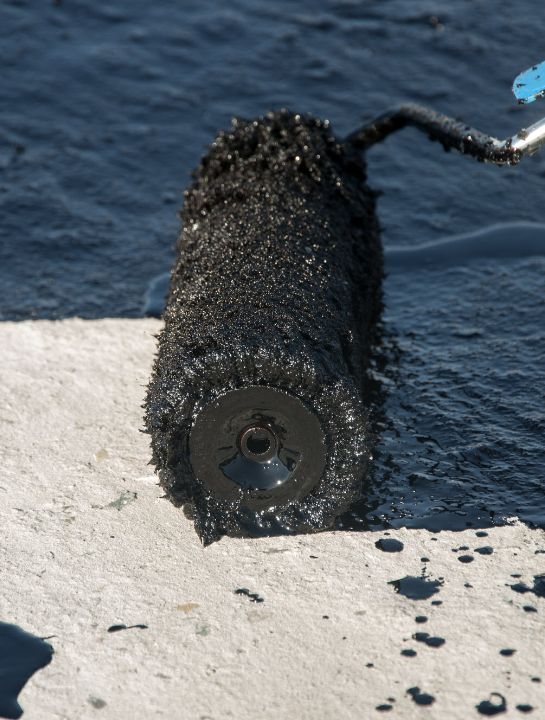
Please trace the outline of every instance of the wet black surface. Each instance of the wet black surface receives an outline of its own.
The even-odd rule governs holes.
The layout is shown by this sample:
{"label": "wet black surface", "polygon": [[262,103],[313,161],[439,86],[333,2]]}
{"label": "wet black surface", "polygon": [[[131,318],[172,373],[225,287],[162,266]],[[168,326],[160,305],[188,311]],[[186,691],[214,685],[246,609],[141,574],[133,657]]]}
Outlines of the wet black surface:
{"label": "wet black surface", "polygon": [[[520,0],[515,19],[509,0],[488,3],[409,0],[365,3],[331,0],[320,3],[279,1],[272,7],[250,0],[224,3],[115,1],[105,6],[78,0],[60,3],[5,0],[1,10],[3,141],[0,157],[3,174],[0,201],[3,220],[0,303],[4,317],[138,316],[149,280],[169,269],[177,226],[175,213],[191,170],[218,129],[227,126],[232,115],[251,117],[282,105],[330,119],[340,136],[352,131],[362,116],[372,116],[405,99],[427,103],[504,138],[541,116],[541,104],[517,107],[509,89],[516,74],[542,56],[542,41],[534,30],[535,2]],[[380,208],[386,243],[409,245],[482,226],[486,217],[501,222],[517,219],[544,221],[539,186],[544,161],[539,158],[513,169],[488,168],[443,152],[414,131],[407,131],[371,152],[371,178],[385,191]]]}
{"label": "wet black surface", "polygon": [[52,647],[43,640],[28,633],[17,626],[6,623],[0,621],[0,718],[16,719],[22,716],[23,710],[17,700],[19,694],[27,682],[34,673],[50,663],[54,652]]}
{"label": "wet black surface", "polygon": [[[35,4],[25,0],[9,0],[1,7],[0,48],[3,60],[0,165],[0,319],[140,316],[149,283],[169,270],[178,226],[176,215],[189,174],[217,130],[228,126],[231,115],[253,116],[283,105],[329,118],[341,137],[360,120],[405,99],[428,103],[503,138],[544,114],[542,102],[523,108],[514,105],[509,86],[516,73],[542,57],[542,37],[534,31],[535,2],[520,0],[515,19],[508,0],[491,3],[398,0],[372,4],[330,0],[320,5],[282,1],[272,7],[246,0],[228,4],[116,2],[103,6],[80,1]],[[545,167],[542,155],[509,169],[486,167],[429,144],[416,131],[405,131],[368,153],[370,183],[384,192],[378,207],[392,274],[385,282],[385,336],[373,371],[377,384],[375,427],[378,438],[373,475],[360,504],[338,524],[343,528],[425,527],[434,530],[493,526],[515,516],[532,525],[545,526],[542,474],[545,381],[542,229],[526,226],[503,228],[425,249],[422,245],[495,223],[544,222],[542,190]],[[160,282],[147,299],[157,310],[162,291]],[[398,250],[419,246],[412,255]]]}

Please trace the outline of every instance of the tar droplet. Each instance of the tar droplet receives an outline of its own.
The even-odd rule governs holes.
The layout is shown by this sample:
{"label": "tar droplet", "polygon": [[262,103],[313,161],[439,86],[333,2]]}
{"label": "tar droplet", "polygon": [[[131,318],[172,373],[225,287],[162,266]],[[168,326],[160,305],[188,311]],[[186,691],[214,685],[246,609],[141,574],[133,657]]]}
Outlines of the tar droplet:
{"label": "tar droplet", "polygon": [[516,706],[517,710],[523,713],[529,713],[533,711],[533,706],[528,704],[520,704]]}
{"label": "tar droplet", "polygon": [[412,600],[420,600],[427,599],[439,592],[439,588],[443,585],[443,581],[439,580],[432,580],[424,576],[409,576],[396,580],[391,580],[388,584],[393,585],[396,592]]}
{"label": "tar droplet", "polygon": [[473,556],[469,555],[462,555],[457,558],[460,562],[465,563],[469,563],[473,562],[474,558]]}
{"label": "tar droplet", "polygon": [[407,657],[414,657],[418,654],[417,653],[414,649],[406,648],[408,649],[403,649],[400,654]]}
{"label": "tar droplet", "polygon": [[51,661],[54,652],[52,647],[42,639],[34,636],[15,625],[0,622],[0,717],[4,718],[13,719],[21,717],[23,711],[17,700],[19,694],[32,675],[38,670],[48,665]]}
{"label": "tar droplet", "polygon": [[487,537],[488,535],[489,534],[485,531],[478,531],[475,533],[477,537]]}
{"label": "tar droplet", "polygon": [[515,654],[516,650],[514,649],[506,648],[500,650],[500,655],[507,657],[509,657]]}
{"label": "tar droplet", "polygon": [[431,605],[435,606],[439,606],[442,605],[442,601],[440,600],[433,600],[432,602],[431,600]]}
{"label": "tar droplet", "polygon": [[393,538],[381,538],[374,544],[377,548],[384,552],[392,553],[396,552],[400,552],[403,550],[404,546],[402,542]]}
{"label": "tar droplet", "polygon": [[429,646],[434,648],[441,647],[445,643],[445,639],[438,637],[430,636],[430,633],[421,632],[417,632],[412,636],[416,641],[424,643]]}
{"label": "tar droplet", "polygon": [[426,616],[416,616],[415,618],[415,622],[420,624],[425,623],[429,620],[428,619]]}
{"label": "tar droplet", "polygon": [[385,704],[387,703],[379,705],[374,708],[378,711],[382,712],[389,711],[393,709],[393,706],[390,704]]}
{"label": "tar droplet", "polygon": [[123,630],[137,628],[142,629],[146,629],[149,627],[144,624],[137,624],[129,626],[122,624],[111,625],[107,630],[107,632],[112,633],[118,632]]}
{"label": "tar droplet", "polygon": [[260,597],[257,593],[252,593],[246,588],[238,588],[233,592],[238,595],[244,595],[248,597],[251,602],[260,603],[264,602],[264,598]]}
{"label": "tar droplet", "polygon": [[524,611],[530,613],[537,613],[537,608],[531,605],[524,605],[523,608]]}
{"label": "tar droplet", "polygon": [[407,692],[412,698],[415,703],[419,705],[430,705],[434,703],[435,699],[432,695],[425,693],[421,692],[419,687],[414,687],[407,690]]}
{"label": "tar droplet", "polygon": [[492,555],[494,551],[493,547],[489,546],[485,546],[483,547],[477,548],[476,547],[474,551],[482,555]]}
{"label": "tar droplet", "polygon": [[507,706],[505,698],[500,693],[492,693],[489,699],[481,701],[476,707],[477,711],[481,714],[487,716],[493,716],[507,711]]}

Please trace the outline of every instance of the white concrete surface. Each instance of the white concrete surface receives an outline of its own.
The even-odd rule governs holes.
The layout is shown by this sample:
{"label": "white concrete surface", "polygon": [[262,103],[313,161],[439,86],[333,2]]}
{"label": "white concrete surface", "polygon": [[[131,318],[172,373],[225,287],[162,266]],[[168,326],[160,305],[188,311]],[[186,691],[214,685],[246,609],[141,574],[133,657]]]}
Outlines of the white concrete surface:
{"label": "white concrete surface", "polygon": [[[0,324],[0,579],[0,619],[41,636],[54,635],[55,659],[29,682],[20,697],[26,720],[106,718],[207,720],[229,718],[364,719],[376,717],[461,719],[480,717],[475,706],[495,691],[506,696],[509,719],[524,716],[515,706],[529,703],[535,708],[530,717],[545,718],[545,599],[516,593],[507,586],[518,572],[526,582],[545,570],[545,534],[519,524],[491,530],[487,538],[476,538],[474,531],[459,533],[402,530],[389,533],[406,543],[402,553],[387,554],[373,546],[382,534],[342,533],[255,540],[225,539],[204,549],[183,513],[162,498],[149,463],[148,437],[141,433],[142,400],[154,351],[154,335],[161,325],[155,320],[68,321]],[[436,607],[429,600],[413,601],[395,593],[388,581],[421,572],[424,555],[431,577],[445,577]],[[492,545],[495,553],[462,565],[452,547]],[[406,691],[415,685],[436,698],[433,706],[417,706]],[[418,630],[445,638],[444,646],[434,649],[410,638]],[[106,628],[117,623],[145,623],[149,628],[108,633]],[[245,586],[265,599],[259,605],[233,591]],[[390,712],[374,709],[394,697]],[[414,623],[416,614],[430,617],[425,626]],[[512,658],[499,655],[501,648],[517,649]],[[399,655],[408,646],[418,651],[412,658]],[[524,612],[522,605],[534,605],[539,612]]]}

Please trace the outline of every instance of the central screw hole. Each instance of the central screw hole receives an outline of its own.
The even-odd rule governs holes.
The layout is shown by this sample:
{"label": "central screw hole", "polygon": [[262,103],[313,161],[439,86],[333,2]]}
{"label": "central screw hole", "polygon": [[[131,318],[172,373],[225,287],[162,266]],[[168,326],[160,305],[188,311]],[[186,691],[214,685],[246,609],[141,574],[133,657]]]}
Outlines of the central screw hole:
{"label": "central screw hole", "polygon": [[251,426],[242,431],[240,438],[240,447],[242,452],[247,458],[252,459],[262,460],[274,450],[276,444],[274,435],[269,428],[261,426]]}
{"label": "central screw hole", "polygon": [[246,445],[250,453],[258,455],[264,454],[269,450],[270,446],[270,441],[268,437],[264,433],[260,432],[253,432],[246,440]]}

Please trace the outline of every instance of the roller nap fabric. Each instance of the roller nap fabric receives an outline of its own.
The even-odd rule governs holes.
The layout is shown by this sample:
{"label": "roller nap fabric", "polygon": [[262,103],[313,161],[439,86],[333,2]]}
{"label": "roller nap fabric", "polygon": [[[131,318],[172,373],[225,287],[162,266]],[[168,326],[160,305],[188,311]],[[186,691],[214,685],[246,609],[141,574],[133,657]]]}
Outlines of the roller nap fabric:
{"label": "roller nap fabric", "polygon": [[373,192],[366,184],[365,164],[357,152],[334,137],[327,122],[281,110],[252,121],[234,120],[231,132],[218,135],[194,175],[193,185],[185,192],[181,231],[158,350],[146,402],[146,426],[151,435],[153,460],[168,497],[177,505],[188,504],[204,544],[225,535],[264,535],[327,529],[361,490],[372,448],[366,402],[366,364],[381,306],[382,254]]}

